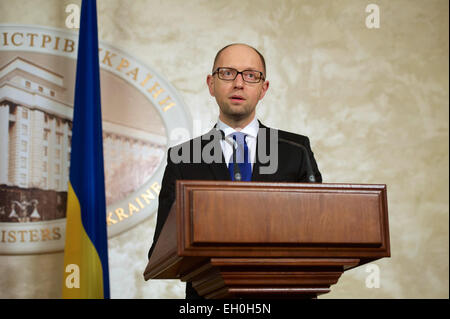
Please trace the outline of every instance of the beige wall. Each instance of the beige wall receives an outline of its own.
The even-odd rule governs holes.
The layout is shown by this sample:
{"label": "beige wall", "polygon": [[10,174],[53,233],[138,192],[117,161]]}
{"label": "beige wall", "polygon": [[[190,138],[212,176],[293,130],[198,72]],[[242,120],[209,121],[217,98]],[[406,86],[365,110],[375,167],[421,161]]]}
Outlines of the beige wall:
{"label": "beige wall", "polygon": [[[267,59],[270,90],[258,108],[258,117],[267,125],[308,135],[325,182],[383,183],[388,185],[389,214],[392,257],[375,262],[380,268],[381,287],[371,289],[365,287],[367,274],[365,266],[346,272],[325,298],[449,298],[449,292],[449,205],[449,193],[448,14],[448,0],[394,0],[376,1],[381,11],[380,29],[368,29],[365,25],[365,8],[371,1],[352,0],[334,1],[277,1],[273,0],[181,1],[98,1],[100,39],[124,50],[156,69],[174,85],[186,102],[194,119],[212,125],[218,114],[216,105],[207,92],[205,78],[211,67],[214,54],[218,49],[231,42],[246,42],[260,49]],[[151,243],[155,219],[151,218],[140,225],[110,240],[111,293],[114,298],[178,298],[184,296],[183,284],[176,281],[143,282],[142,277],[147,251]],[[59,297],[62,278],[62,253],[30,256],[0,256],[0,297]],[[76,1],[18,1],[0,0],[0,23],[33,24],[64,28],[65,5]]]}

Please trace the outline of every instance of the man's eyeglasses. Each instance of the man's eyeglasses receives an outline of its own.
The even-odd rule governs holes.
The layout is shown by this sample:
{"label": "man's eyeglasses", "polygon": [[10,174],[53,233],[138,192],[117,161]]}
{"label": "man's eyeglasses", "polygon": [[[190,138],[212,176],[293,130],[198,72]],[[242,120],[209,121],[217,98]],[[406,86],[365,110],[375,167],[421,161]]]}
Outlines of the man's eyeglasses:
{"label": "man's eyeglasses", "polygon": [[239,74],[241,74],[244,81],[250,83],[258,83],[262,80],[264,80],[264,78],[263,73],[259,71],[249,70],[245,70],[240,72],[237,70],[233,68],[219,67],[211,74],[213,75],[217,73],[218,74],[218,78],[225,81],[234,81],[238,75]]}

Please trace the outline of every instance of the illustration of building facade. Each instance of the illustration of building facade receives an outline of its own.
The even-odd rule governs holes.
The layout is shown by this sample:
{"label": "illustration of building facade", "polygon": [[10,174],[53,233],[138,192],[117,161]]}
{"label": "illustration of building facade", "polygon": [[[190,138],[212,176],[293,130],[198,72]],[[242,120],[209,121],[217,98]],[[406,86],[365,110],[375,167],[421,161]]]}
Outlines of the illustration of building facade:
{"label": "illustration of building facade", "polygon": [[[18,56],[0,68],[0,221],[23,222],[60,218],[65,217],[65,206],[67,187],[69,179],[73,105],[63,102],[62,98],[66,93],[62,76],[25,59]],[[164,154],[165,144],[163,140],[136,138],[132,134],[124,135],[130,129],[116,124],[106,125],[110,131],[104,131],[105,176],[108,180],[108,172],[113,172],[128,163],[140,163],[151,174],[156,168]],[[109,202],[118,194],[109,192]],[[137,171],[136,176],[144,176]],[[134,182],[141,183],[141,179]]]}

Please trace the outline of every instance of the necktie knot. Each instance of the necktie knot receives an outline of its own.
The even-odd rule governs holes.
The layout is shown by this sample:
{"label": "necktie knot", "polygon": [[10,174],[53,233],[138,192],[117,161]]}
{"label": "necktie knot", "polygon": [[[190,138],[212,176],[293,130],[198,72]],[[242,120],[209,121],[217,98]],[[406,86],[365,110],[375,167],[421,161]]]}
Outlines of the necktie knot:
{"label": "necktie knot", "polygon": [[241,132],[235,132],[231,134],[232,138],[236,141],[238,145],[242,147],[246,141],[245,140],[246,134]]}

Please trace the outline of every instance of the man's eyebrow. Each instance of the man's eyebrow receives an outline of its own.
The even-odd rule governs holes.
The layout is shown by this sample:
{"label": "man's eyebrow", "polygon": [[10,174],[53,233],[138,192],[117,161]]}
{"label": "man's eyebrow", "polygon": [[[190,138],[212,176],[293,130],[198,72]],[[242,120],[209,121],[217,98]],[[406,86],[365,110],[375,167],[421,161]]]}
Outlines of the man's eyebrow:
{"label": "man's eyebrow", "polygon": [[263,71],[257,68],[255,68],[249,67],[251,68],[246,68],[241,71],[246,71],[246,70],[250,71],[254,71],[264,73]]}
{"label": "man's eyebrow", "polygon": [[246,67],[241,69],[233,66],[221,66],[224,68],[231,68],[235,69],[239,71],[240,70],[244,71],[247,70],[253,71],[264,72],[259,69],[255,67]]}

